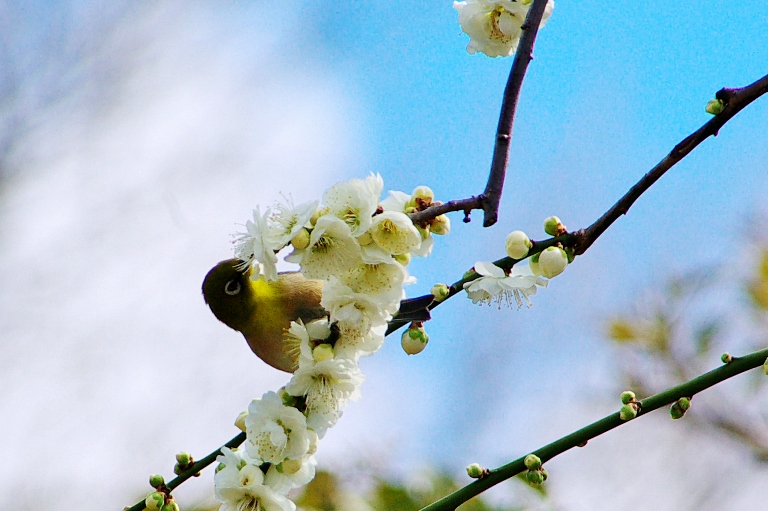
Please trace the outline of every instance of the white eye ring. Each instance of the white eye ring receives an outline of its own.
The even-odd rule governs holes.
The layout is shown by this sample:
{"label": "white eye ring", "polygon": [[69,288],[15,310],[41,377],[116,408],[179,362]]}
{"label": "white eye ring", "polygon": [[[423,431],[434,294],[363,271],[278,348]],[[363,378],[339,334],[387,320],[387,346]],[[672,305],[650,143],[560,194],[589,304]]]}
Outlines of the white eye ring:
{"label": "white eye ring", "polygon": [[227,295],[233,296],[238,294],[241,290],[241,285],[238,279],[232,279],[226,283],[224,290]]}

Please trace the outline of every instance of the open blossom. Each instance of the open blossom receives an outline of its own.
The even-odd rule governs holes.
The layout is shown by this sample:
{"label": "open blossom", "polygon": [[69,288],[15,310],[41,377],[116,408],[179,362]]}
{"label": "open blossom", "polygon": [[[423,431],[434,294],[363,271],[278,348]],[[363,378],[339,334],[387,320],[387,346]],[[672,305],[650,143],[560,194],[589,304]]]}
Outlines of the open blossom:
{"label": "open blossom", "polygon": [[529,268],[515,266],[508,277],[501,268],[489,262],[477,262],[474,269],[481,277],[464,285],[465,290],[474,303],[491,303],[495,301],[500,307],[503,300],[510,304],[513,298],[519,309],[522,305],[524,300],[529,307],[531,305],[529,296],[536,294],[536,286],[546,287],[547,283],[546,279],[533,275]]}
{"label": "open blossom", "polygon": [[286,391],[292,396],[305,396],[308,415],[307,420],[307,425],[316,431],[325,424],[314,424],[313,419],[313,414],[323,418],[323,423],[329,422],[333,423],[338,417],[342,408],[351,400],[356,400],[360,397],[359,387],[365,379],[354,360],[331,358],[318,362],[312,359],[302,357],[299,368],[286,386]]}
{"label": "open blossom", "polygon": [[243,267],[257,263],[259,271],[253,271],[251,279],[258,279],[263,274],[267,281],[277,281],[277,271],[276,267],[277,259],[275,251],[283,247],[276,245],[271,234],[269,220],[271,212],[268,208],[262,216],[258,206],[253,212],[253,221],[246,221],[246,233],[238,233],[235,242],[235,256],[243,262]]}
{"label": "open blossom", "polygon": [[279,396],[273,392],[268,392],[259,400],[253,400],[249,407],[247,416],[245,420],[247,439],[246,446],[249,456],[262,461],[277,464],[287,459],[298,459],[305,455],[309,449],[310,443],[310,437],[307,428],[305,416],[294,407],[285,406]]}
{"label": "open blossom", "polygon": [[380,176],[370,176],[366,180],[354,179],[336,184],[325,192],[323,200],[327,213],[344,221],[349,226],[353,236],[358,236],[365,232],[370,227],[372,217],[376,211],[383,182]]}
{"label": "open blossom", "polygon": [[391,254],[396,255],[407,253],[419,248],[422,240],[419,232],[413,224],[408,216],[403,213],[392,211],[386,211],[374,217],[369,231],[375,243],[380,247]]}
{"label": "open blossom", "polygon": [[361,264],[339,276],[340,280],[354,291],[375,297],[382,303],[387,305],[395,301],[399,302],[402,298],[402,289],[409,276],[406,268],[389,257],[387,262],[368,264]]}
{"label": "open blossom", "polygon": [[[458,11],[459,21],[463,31],[470,37],[470,42],[467,47],[467,51],[472,54],[479,52],[485,53],[488,57],[510,56],[516,51],[522,31],[524,21],[531,4],[525,5],[520,0],[467,0],[454,2],[454,8]],[[554,0],[549,0],[545,8],[540,26],[544,26],[554,7]]]}
{"label": "open blossom", "polygon": [[223,446],[221,455],[216,458],[220,465],[220,470],[214,475],[215,493],[216,500],[222,504],[220,511],[243,511],[247,510],[270,511],[295,511],[296,507],[292,501],[272,488],[264,484],[264,474],[258,465],[254,464],[239,453]]}
{"label": "open blossom", "polygon": [[289,205],[278,204],[270,217],[270,236],[272,237],[274,245],[281,248],[288,244],[308,222],[316,210],[318,205],[318,201],[307,202],[294,207],[289,199]]}
{"label": "open blossom", "polygon": [[370,328],[386,324],[399,307],[400,296],[373,295],[358,293],[334,276],[324,285],[321,305],[330,312],[331,321],[337,321],[342,334],[349,335],[365,335]]}
{"label": "open blossom", "polygon": [[286,261],[299,263],[305,276],[312,279],[325,279],[332,275],[337,275],[351,269],[362,261],[360,246],[352,235],[349,226],[343,221],[331,215],[323,215],[316,223],[311,235],[308,248],[296,250],[286,257]]}

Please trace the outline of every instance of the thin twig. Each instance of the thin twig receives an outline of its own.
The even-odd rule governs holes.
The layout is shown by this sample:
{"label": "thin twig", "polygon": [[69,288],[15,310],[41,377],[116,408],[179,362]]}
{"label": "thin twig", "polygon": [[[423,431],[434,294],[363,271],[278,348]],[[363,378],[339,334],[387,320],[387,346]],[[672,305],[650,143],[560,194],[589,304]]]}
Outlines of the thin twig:
{"label": "thin twig", "polygon": [[498,211],[507,169],[514,119],[518,100],[524,77],[530,62],[533,58],[533,49],[538,30],[547,4],[547,0],[534,0],[522,26],[522,32],[504,92],[499,121],[496,134],[494,150],[488,181],[482,194],[465,199],[454,200],[447,203],[430,207],[422,211],[409,215],[415,224],[424,223],[442,214],[457,211],[465,211],[465,222],[469,222],[469,212],[481,208],[484,212],[483,227],[489,227],[497,223]]}
{"label": "thin twig", "polygon": [[743,88],[733,89],[724,88],[717,92],[716,98],[724,102],[725,108],[721,113],[715,116],[700,128],[674,147],[670,153],[651,170],[599,219],[586,229],[576,233],[577,239],[575,247],[577,255],[583,254],[600,235],[619,217],[626,214],[635,201],[667,171],[686,156],[702,142],[710,136],[716,136],[722,126],[748,105],[761,96],[768,92],[768,74],[755,82]]}
{"label": "thin twig", "polygon": [[[641,401],[638,417],[672,403],[683,397],[691,398],[696,394],[741,373],[762,366],[768,356],[767,348],[736,359],[731,362],[680,385],[671,388]],[[425,507],[420,511],[454,511],[458,506],[493,486],[525,471],[524,456],[495,470],[490,470],[487,476],[477,480],[437,501]],[[617,412],[532,452],[544,462],[630,421],[621,420]]]}

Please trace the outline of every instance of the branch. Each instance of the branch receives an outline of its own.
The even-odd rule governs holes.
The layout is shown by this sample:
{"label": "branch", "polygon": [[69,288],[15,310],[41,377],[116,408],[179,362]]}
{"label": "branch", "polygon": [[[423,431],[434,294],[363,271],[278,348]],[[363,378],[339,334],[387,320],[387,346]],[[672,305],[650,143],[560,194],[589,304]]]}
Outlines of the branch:
{"label": "branch", "polygon": [[[743,357],[735,358],[729,363],[682,384],[642,400],[638,417],[672,403],[683,397],[691,398],[698,393],[739,374],[762,365],[768,356],[768,347]],[[471,483],[422,509],[421,511],[454,511],[458,506],[491,487],[525,471],[524,456],[514,461],[497,469],[489,471],[488,475]],[[620,419],[618,411],[533,452],[544,462],[580,445],[627,422]]]}
{"label": "branch", "polygon": [[445,204],[432,206],[422,211],[409,215],[415,224],[425,223],[441,214],[456,211],[464,211],[465,215],[464,222],[469,222],[469,211],[481,208],[484,212],[483,227],[490,227],[496,223],[501,196],[508,164],[510,146],[514,120],[518,99],[526,71],[531,60],[534,44],[547,2],[547,0],[534,0],[522,26],[522,33],[505,89],[502,103],[490,173],[484,192],[471,198],[452,201]]}
{"label": "branch", "polygon": [[653,168],[599,219],[586,229],[577,233],[576,247],[576,256],[584,253],[599,236],[617,219],[622,215],[626,214],[635,201],[661,177],[668,170],[690,153],[702,142],[710,136],[716,136],[725,123],[732,118],[745,107],[764,94],[768,93],[768,74],[755,82],[743,88],[732,89],[724,88],[716,93],[716,98],[722,100],[725,107],[723,111],[675,146],[670,153]]}
{"label": "branch", "polygon": [[[202,470],[214,462],[221,452],[221,448],[219,448],[193,464],[186,470],[165,485],[169,493],[188,479],[196,475]],[[246,440],[246,434],[242,432],[221,447],[233,448],[240,446]],[[141,511],[146,508],[144,499],[129,508],[125,508],[124,511]]]}

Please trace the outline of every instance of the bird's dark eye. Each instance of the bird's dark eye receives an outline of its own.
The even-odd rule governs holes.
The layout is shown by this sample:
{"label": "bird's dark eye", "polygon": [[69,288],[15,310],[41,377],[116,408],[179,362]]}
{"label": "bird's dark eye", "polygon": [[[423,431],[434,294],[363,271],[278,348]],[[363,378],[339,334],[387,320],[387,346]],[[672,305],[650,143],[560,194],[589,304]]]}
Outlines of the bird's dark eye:
{"label": "bird's dark eye", "polygon": [[224,290],[227,295],[237,295],[241,290],[241,285],[239,279],[232,279],[226,283]]}

